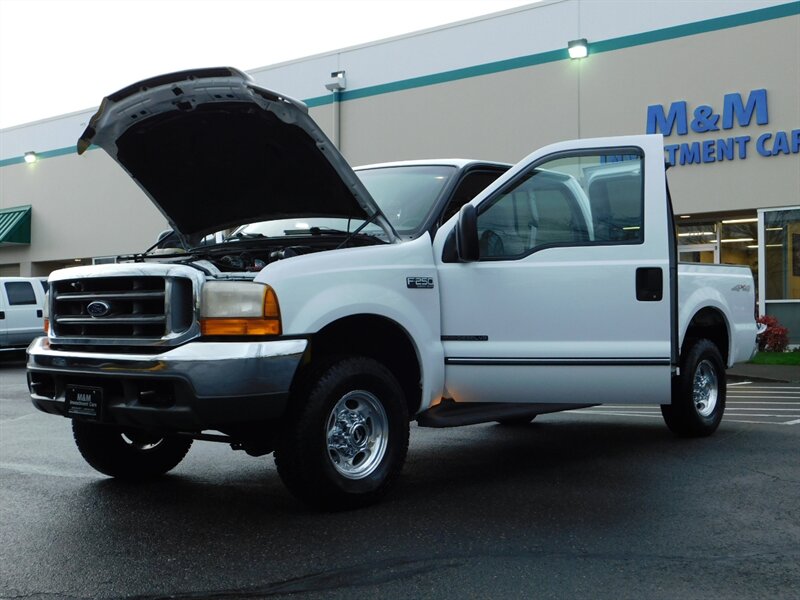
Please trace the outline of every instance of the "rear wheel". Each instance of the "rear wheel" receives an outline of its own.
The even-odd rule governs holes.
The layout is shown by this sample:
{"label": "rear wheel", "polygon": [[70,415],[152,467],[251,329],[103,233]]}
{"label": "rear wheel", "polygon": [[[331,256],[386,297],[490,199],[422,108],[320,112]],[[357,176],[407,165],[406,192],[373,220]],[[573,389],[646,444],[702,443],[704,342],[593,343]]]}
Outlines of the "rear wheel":
{"label": "rear wheel", "polygon": [[699,437],[711,435],[720,424],[724,413],[726,396],[726,384],[724,364],[718,348],[708,339],[700,339],[690,347],[681,360],[681,374],[673,380],[672,404],[661,406],[662,414],[669,429],[677,435],[684,437]]}
{"label": "rear wheel", "polygon": [[392,372],[376,361],[367,357],[350,356],[331,361],[309,372],[299,389],[294,394],[294,406],[299,408],[288,427],[275,452],[278,473],[291,492],[303,501],[321,508],[336,510],[355,508],[373,503],[385,494],[398,476],[406,457],[409,434],[408,413],[403,393]]}
{"label": "rear wheel", "polygon": [[73,420],[73,435],[77,446],[84,459],[97,471],[113,477],[128,479],[146,479],[160,476],[177,466],[186,455],[192,443],[192,439],[178,436],[158,436],[140,430],[103,425]]}

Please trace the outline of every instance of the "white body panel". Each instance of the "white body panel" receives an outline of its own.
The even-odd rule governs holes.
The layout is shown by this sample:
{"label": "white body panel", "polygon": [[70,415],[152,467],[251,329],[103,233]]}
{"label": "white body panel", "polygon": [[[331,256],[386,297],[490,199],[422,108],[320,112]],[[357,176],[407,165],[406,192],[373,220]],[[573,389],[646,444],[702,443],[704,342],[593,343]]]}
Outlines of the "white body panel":
{"label": "white body panel", "polygon": [[[280,303],[283,331],[287,335],[302,335],[317,332],[336,320],[353,315],[374,315],[384,317],[400,325],[408,335],[417,352],[422,374],[422,410],[441,396],[444,368],[440,331],[439,285],[431,251],[431,238],[426,234],[415,240],[399,244],[346,249],[312,254],[271,263],[258,274],[256,281],[267,283],[275,289]],[[409,289],[406,284],[406,277],[426,277],[434,279],[433,289]]]}
{"label": "white body panel", "polygon": [[[462,263],[438,262],[442,292],[442,326],[446,363],[446,394],[458,401],[586,403],[619,402],[667,402],[671,387],[668,207],[664,182],[663,146],[659,136],[634,136],[621,138],[591,139],[552,145],[531,154],[472,202],[476,207],[495,198],[495,190],[547,157],[566,151],[637,146],[644,152],[644,238],[641,243],[618,245],[575,245],[567,247],[545,247],[520,258]],[[636,270],[642,266],[661,269],[665,294],[659,302],[636,301]],[[451,220],[438,233],[433,256],[441,257],[445,237],[456,223]],[[471,340],[454,339],[466,336],[478,336]]]}
{"label": "white body panel", "polygon": [[679,265],[679,308],[680,342],[682,347],[686,331],[694,315],[704,308],[712,308],[720,312],[725,319],[729,334],[729,352],[727,366],[749,360],[754,355],[756,333],[754,292],[755,286],[750,268],[745,266],[705,265],[684,263]]}

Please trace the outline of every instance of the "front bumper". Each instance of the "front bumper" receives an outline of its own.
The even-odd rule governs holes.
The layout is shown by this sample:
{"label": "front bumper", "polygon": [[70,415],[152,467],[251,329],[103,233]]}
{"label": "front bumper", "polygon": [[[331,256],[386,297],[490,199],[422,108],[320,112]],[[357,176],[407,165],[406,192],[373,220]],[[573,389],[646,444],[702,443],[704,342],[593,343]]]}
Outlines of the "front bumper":
{"label": "front bumper", "polygon": [[49,338],[37,338],[28,349],[28,383],[33,404],[42,411],[66,416],[65,392],[68,385],[101,388],[103,396],[101,418],[103,422],[162,431],[199,431],[278,418],[284,413],[292,380],[309,342],[303,339],[244,342],[193,342],[155,354],[135,354],[86,352],[51,347]]}

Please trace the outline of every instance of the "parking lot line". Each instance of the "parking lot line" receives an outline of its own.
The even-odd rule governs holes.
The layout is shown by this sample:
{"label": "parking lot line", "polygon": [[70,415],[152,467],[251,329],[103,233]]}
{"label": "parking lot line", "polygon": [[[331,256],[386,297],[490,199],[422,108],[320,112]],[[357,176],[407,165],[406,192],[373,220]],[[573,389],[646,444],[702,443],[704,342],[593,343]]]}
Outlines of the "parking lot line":
{"label": "parking lot line", "polygon": [[[781,425],[800,425],[800,403],[794,402],[760,402],[728,401],[729,409],[725,414],[724,421],[730,423]],[[646,418],[661,418],[660,409],[653,405],[602,405],[575,410],[571,412],[593,415]],[[794,406],[792,408],[785,408],[771,407],[777,404]],[[748,408],[747,405],[760,405],[756,406]],[[772,420],[759,420],[761,419],[774,419]]]}
{"label": "parking lot line", "polygon": [[792,386],[779,384],[769,385],[761,385],[749,383],[728,383],[727,387],[736,389],[737,391],[741,390],[758,391],[772,391],[787,390],[796,392],[800,390],[800,386]]}
{"label": "parking lot line", "polygon": [[728,399],[726,404],[733,404],[756,405],[762,404],[765,405],[793,405],[798,406],[800,403],[796,402],[784,402],[776,401],[778,402],[769,401],[765,402],[751,401],[746,401],[732,400]]}
{"label": "parking lot line", "polygon": [[[793,408],[774,408],[768,409],[771,411],[783,411],[796,412],[800,412],[800,406]],[[758,408],[746,408],[738,406],[733,410],[745,411],[749,411],[766,410],[766,409],[762,407]]]}

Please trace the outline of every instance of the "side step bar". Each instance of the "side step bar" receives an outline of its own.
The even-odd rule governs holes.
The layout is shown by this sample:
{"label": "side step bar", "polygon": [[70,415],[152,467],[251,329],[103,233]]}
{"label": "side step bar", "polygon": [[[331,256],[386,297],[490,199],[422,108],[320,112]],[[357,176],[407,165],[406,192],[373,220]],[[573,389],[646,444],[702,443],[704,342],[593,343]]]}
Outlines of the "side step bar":
{"label": "side step bar", "polygon": [[418,425],[422,427],[440,428],[453,427],[511,419],[534,418],[536,415],[590,407],[597,404],[571,404],[537,403],[526,404],[514,403],[491,403],[487,402],[471,403],[459,403],[451,399],[443,399],[442,402],[421,413],[417,417]]}

